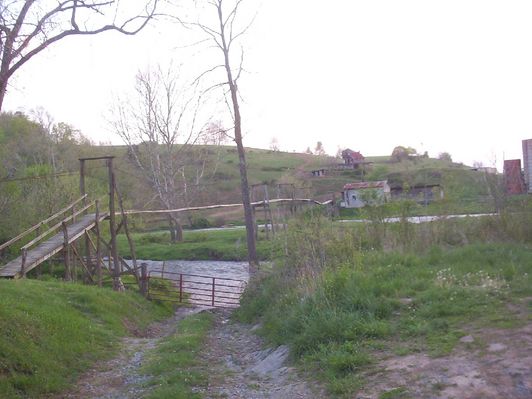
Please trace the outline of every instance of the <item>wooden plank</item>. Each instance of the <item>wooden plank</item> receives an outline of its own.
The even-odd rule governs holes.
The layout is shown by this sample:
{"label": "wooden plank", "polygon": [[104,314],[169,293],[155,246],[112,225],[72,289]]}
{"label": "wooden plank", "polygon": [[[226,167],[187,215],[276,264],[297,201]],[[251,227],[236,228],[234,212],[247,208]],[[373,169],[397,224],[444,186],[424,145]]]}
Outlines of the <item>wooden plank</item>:
{"label": "wooden plank", "polygon": [[[26,264],[25,271],[28,272],[43,262],[47,260],[62,250],[64,246],[63,237],[63,233],[59,233],[32,249],[27,251]],[[83,217],[77,222],[67,227],[68,237],[68,244],[72,243],[95,226],[95,214],[90,214]],[[22,261],[21,256],[7,263],[0,271],[0,277],[20,277],[20,272]],[[101,214],[99,222],[107,218],[107,214]]]}
{"label": "wooden plank", "polygon": [[[74,220],[75,217],[84,212],[89,208],[93,206],[94,204],[95,203],[88,204],[90,205],[85,206],[80,210],[76,212],[75,212],[70,216],[64,219],[28,243],[24,245],[21,249],[25,249],[28,248],[52,233],[54,231],[59,229],[63,224],[64,223],[66,223],[71,220]],[[74,223],[74,224],[70,226],[73,226],[77,223]]]}
{"label": "wooden plank", "polygon": [[69,205],[51,216],[35,225],[34,226],[8,241],[0,246],[0,251],[8,247],[14,243],[18,241],[25,236],[31,233],[46,224],[60,215],[68,211],[72,208],[78,203],[85,199],[88,195],[85,195],[73,202]]}

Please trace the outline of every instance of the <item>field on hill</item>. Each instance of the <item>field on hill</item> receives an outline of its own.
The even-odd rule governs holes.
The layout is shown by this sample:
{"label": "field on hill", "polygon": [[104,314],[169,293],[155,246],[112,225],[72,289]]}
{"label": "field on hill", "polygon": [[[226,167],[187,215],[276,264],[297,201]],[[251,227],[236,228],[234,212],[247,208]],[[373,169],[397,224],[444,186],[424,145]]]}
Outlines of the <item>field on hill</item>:
{"label": "field on hill", "polygon": [[[55,212],[79,197],[79,157],[113,156],[118,188],[127,209],[156,209],[162,206],[144,173],[135,162],[131,152],[126,146],[96,146],[68,125],[61,125],[58,131],[48,132],[45,127],[21,114],[1,114],[0,119],[0,176],[6,176],[0,183],[0,214],[2,221],[0,228],[0,243],[5,241]],[[484,173],[472,171],[469,167],[447,161],[419,156],[407,158],[394,163],[389,155],[373,156],[365,153],[368,164],[359,170],[340,170],[334,167],[343,161],[334,157],[247,148],[248,178],[250,184],[268,184],[270,198],[292,197],[291,190],[285,187],[278,191],[278,183],[293,184],[298,197],[311,197],[322,200],[329,200],[335,192],[337,200],[344,184],[362,180],[388,180],[393,187],[413,186],[419,184],[441,184],[445,193],[446,209],[442,211],[457,212],[466,211],[485,212],[493,209],[487,177]],[[177,206],[205,205],[240,202],[241,198],[238,159],[235,146],[188,146],[176,159],[180,167],[175,176],[175,184],[179,186]],[[181,223],[194,227],[205,226],[205,217],[210,225],[222,225],[242,222],[242,210],[234,210],[182,215]],[[86,188],[92,199],[106,197],[108,191],[107,172],[104,161],[91,161],[86,166]],[[166,224],[162,217],[156,218],[134,218],[135,227],[139,229],[159,229]],[[325,169],[325,176],[312,177],[311,170]],[[258,192],[254,199],[261,200],[263,194]]]}

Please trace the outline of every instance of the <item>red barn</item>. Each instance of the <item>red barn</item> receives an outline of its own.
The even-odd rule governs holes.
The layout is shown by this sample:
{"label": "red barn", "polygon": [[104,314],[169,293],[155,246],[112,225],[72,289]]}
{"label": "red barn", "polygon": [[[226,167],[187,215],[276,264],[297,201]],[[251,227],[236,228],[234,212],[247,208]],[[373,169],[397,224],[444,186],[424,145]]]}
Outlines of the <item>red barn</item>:
{"label": "red barn", "polygon": [[343,158],[346,165],[357,165],[363,162],[365,158],[364,157],[360,152],[351,150],[352,149],[346,149],[341,152]]}

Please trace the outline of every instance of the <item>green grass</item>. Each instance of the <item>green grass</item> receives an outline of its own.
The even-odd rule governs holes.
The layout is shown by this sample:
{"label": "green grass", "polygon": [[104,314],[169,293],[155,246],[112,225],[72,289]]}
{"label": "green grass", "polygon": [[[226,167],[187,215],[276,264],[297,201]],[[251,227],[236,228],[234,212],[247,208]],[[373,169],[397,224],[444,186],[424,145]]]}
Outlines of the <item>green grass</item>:
{"label": "green grass", "polygon": [[148,357],[146,366],[142,370],[147,374],[152,376],[146,385],[155,387],[147,396],[148,399],[185,399],[202,398],[198,393],[193,392],[192,387],[207,386],[207,371],[202,368],[198,357],[208,332],[212,328],[213,318],[212,314],[204,312],[186,318],[179,323],[176,333],[167,339]]}
{"label": "green grass", "polygon": [[379,397],[379,399],[392,399],[407,398],[409,397],[407,389],[404,387],[398,387],[400,388],[395,388],[386,392],[382,393]]}
{"label": "green grass", "polygon": [[[235,261],[245,261],[247,257],[246,233],[243,228],[238,230],[210,231],[184,231],[184,242],[171,243],[169,233],[163,232],[138,233],[133,235],[138,259],[162,260],[172,260],[176,259],[187,260],[212,260]],[[263,238],[257,241],[257,252],[260,259],[265,260],[269,259],[278,252],[278,246],[276,241],[269,241]],[[120,254],[126,257],[130,255],[129,247],[125,235],[119,235],[117,241]]]}
{"label": "green grass", "polygon": [[118,339],[127,334],[126,324],[142,330],[155,320],[171,315],[171,308],[150,302],[135,293],[117,293],[112,290],[74,284],[28,280],[18,280],[12,281],[2,280],[0,284],[0,398],[36,398],[47,394],[56,393],[68,387],[79,373],[87,369],[97,360],[110,357],[116,353]]}
{"label": "green grass", "polygon": [[289,238],[288,257],[284,265],[278,265],[272,273],[251,285],[236,316],[240,320],[250,322],[262,321],[262,333],[272,344],[289,344],[295,357],[303,367],[313,370],[327,385],[331,394],[339,397],[352,395],[362,385],[361,372],[370,369],[374,363],[373,351],[401,354],[423,351],[433,356],[442,356],[450,353],[464,333],[463,326],[511,328],[520,325],[521,321],[507,311],[505,304],[532,295],[532,248],[524,244],[481,243],[452,248],[433,247],[421,253],[370,251],[359,251],[352,241],[354,236],[309,221],[306,230],[304,225],[295,225]]}

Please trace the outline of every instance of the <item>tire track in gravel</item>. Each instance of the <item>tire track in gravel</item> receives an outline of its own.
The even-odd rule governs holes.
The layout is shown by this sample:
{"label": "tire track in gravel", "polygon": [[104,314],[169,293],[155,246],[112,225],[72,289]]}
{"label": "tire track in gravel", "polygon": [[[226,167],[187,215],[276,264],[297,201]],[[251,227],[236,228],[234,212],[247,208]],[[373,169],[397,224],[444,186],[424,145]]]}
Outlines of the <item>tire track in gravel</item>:
{"label": "tire track in gravel", "polygon": [[209,335],[206,345],[206,349],[201,356],[202,363],[208,365],[209,383],[207,387],[198,390],[206,399],[223,397],[234,399],[303,399],[326,398],[325,393],[316,383],[305,380],[294,368],[286,365],[288,360],[288,349],[285,345],[277,348],[264,349],[264,343],[262,339],[253,333],[254,328],[230,321],[231,309],[217,309],[212,311],[215,317],[215,326]]}
{"label": "tire track in gravel", "polygon": [[202,308],[195,308],[179,307],[173,317],[162,322],[153,324],[143,337],[124,337],[120,344],[121,349],[118,356],[110,360],[98,363],[80,377],[74,388],[67,392],[53,397],[59,399],[85,399],[89,398],[100,399],[141,399],[150,388],[142,386],[150,377],[143,374],[140,371],[147,353],[155,348],[162,339],[174,333],[179,321],[186,317],[199,312]]}

